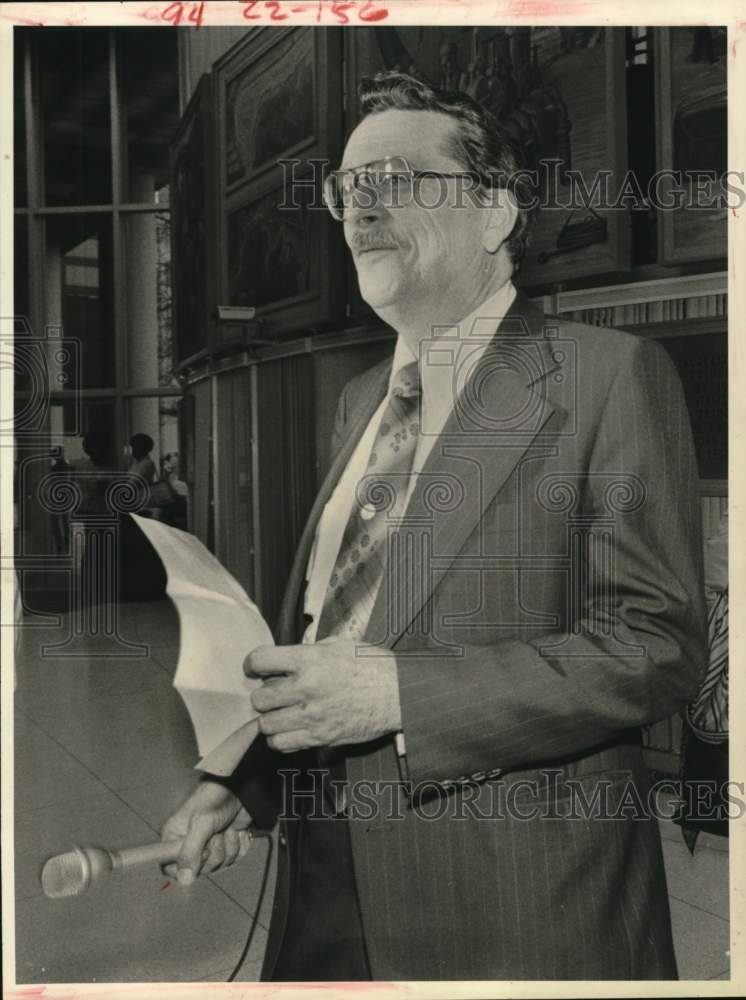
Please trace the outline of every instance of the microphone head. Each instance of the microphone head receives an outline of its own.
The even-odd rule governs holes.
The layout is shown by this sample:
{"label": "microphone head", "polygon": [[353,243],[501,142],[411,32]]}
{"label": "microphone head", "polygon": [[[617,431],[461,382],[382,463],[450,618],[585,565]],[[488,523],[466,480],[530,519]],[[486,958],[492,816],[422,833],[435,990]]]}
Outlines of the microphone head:
{"label": "microphone head", "polygon": [[50,858],[44,865],[41,875],[41,884],[45,895],[50,898],[62,898],[81,894],[87,890],[94,879],[111,873],[113,865],[109,852],[99,848],[82,848],[74,846],[73,851]]}

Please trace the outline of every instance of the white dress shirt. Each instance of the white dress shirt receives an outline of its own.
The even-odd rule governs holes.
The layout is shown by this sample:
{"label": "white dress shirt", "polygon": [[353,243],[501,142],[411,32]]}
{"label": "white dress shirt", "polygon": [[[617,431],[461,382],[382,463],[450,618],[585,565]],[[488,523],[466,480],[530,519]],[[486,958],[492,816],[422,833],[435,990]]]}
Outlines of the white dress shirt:
{"label": "white dress shirt", "polygon": [[[515,296],[515,287],[508,282],[456,326],[435,330],[432,338],[421,345],[420,372],[422,400],[421,425],[426,432],[419,435],[407,496],[408,501],[438,433],[443,428],[453,409],[454,391],[463,388],[462,380],[471,372],[488,345]],[[329,581],[334,568],[359,482],[365,474],[377,431],[388,400],[388,392],[371,419],[321,515],[308,564],[304,611],[311,619],[302,642],[314,642],[318,623]],[[407,343],[400,336],[396,343],[389,386],[400,368],[416,359]],[[466,345],[466,350],[454,350],[455,342]]]}

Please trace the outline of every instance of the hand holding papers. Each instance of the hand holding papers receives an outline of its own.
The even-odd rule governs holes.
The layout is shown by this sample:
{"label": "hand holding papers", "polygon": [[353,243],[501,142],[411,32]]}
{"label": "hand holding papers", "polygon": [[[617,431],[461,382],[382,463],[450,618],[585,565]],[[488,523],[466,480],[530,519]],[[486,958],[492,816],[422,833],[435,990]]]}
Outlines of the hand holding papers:
{"label": "hand holding papers", "polygon": [[245,657],[258,646],[274,645],[270,629],[241,586],[196,537],[152,519],[134,515],[134,520],[152,544],[163,563],[167,577],[167,593],[174,602],[180,621],[180,650],[174,682],[189,712],[202,758],[195,767],[212,774],[226,776],[231,773],[258,732],[258,716],[249,697],[262,681],[245,677],[242,667]]}

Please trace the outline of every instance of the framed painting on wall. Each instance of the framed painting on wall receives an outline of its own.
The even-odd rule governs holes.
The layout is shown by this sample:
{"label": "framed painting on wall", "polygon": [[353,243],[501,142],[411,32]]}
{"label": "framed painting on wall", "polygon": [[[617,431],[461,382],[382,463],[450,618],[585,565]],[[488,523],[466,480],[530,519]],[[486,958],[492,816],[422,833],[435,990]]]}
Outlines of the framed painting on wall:
{"label": "framed painting on wall", "polygon": [[718,180],[727,169],[727,31],[725,27],[700,26],[661,28],[655,30],[658,171],[673,171],[676,176],[668,180],[660,192],[661,198],[675,205],[680,198],[685,203],[679,207],[658,210],[660,264],[669,265],[722,258],[727,256],[727,208],[717,204],[721,190]]}
{"label": "framed painting on wall", "polygon": [[515,29],[513,41],[513,89],[504,102],[515,101],[513,110],[497,114],[504,127],[522,142],[530,167],[538,169],[540,206],[535,217],[525,259],[517,280],[523,286],[542,286],[581,277],[627,270],[630,264],[630,233],[627,213],[597,204],[582,191],[591,192],[598,177],[605,177],[611,201],[627,170],[627,142],[625,60],[625,29],[592,27],[535,27]]}
{"label": "framed painting on wall", "polygon": [[228,298],[231,305],[273,309],[313,298],[322,281],[321,270],[323,263],[318,253],[321,237],[321,216],[308,206],[309,195],[300,190],[297,209],[282,209],[283,190],[280,186],[228,214],[226,218],[228,259],[227,265]]}
{"label": "framed painting on wall", "polygon": [[213,313],[215,308],[215,266],[213,249],[216,245],[214,156],[215,152],[213,94],[211,74],[204,74],[196,88],[181,120],[170,151],[171,250],[172,270],[172,295],[175,365],[178,371],[195,363],[207,354]]}
{"label": "framed painting on wall", "polygon": [[270,29],[251,36],[226,62],[224,88],[224,183],[227,191],[272,168],[280,158],[289,158],[302,152],[317,141],[318,124],[316,118],[317,93],[314,51],[316,44],[310,31],[296,30],[278,32]]}
{"label": "framed painting on wall", "polygon": [[342,230],[326,210],[322,196],[326,162],[335,167],[341,154],[343,106],[341,32],[336,29],[291,28],[254,30],[216,64],[220,163],[220,304],[255,309],[263,340],[328,328],[342,320],[345,292]]}

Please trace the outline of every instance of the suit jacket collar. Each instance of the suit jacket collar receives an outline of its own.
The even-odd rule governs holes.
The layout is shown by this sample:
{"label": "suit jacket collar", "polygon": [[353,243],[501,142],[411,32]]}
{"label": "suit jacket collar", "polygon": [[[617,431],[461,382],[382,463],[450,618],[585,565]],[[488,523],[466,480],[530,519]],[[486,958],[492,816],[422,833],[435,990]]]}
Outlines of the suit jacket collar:
{"label": "suit jacket collar", "polygon": [[546,377],[560,366],[561,355],[553,349],[547,319],[519,292],[489,345],[469,375],[419,475],[406,512],[402,529],[394,533],[389,551],[391,561],[378,595],[364,636],[367,642],[392,646],[422,610],[485,513],[487,507],[551,417],[561,406],[551,399],[551,380]]}
{"label": "suit jacket collar", "polygon": [[[469,376],[450,416],[428,458],[409,503],[407,515],[418,512],[432,521],[433,551],[448,553],[410,592],[406,612],[392,629],[386,606],[386,586],[381,586],[366,634],[366,640],[375,642],[377,636],[385,635],[384,644],[392,646],[422,608],[482,516],[485,508],[557,407],[551,403],[549,374],[559,366],[548,332],[547,319],[519,290],[484,354]],[[362,399],[341,446],[321,486],[298,545],[276,631],[279,643],[297,642],[298,605],[310,552],[320,516],[364,431],[386,393],[390,378],[392,358],[373,369],[361,387]],[[490,462],[458,461],[454,470],[454,459],[465,447],[474,454],[489,441],[493,449],[496,435],[503,445],[490,453]],[[444,498],[445,509],[437,509],[439,490]],[[454,507],[448,510],[448,494]]]}

